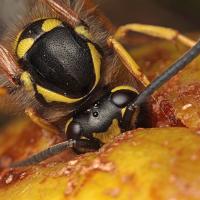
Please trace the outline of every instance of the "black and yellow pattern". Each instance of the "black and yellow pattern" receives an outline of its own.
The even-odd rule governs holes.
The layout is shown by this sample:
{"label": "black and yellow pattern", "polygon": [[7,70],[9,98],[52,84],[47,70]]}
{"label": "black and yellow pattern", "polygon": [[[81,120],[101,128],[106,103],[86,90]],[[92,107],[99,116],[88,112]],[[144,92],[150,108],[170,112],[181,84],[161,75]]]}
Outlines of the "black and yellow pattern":
{"label": "black and yellow pattern", "polygon": [[48,103],[54,102],[71,103],[69,104],[78,102],[88,95],[98,84],[100,80],[101,68],[101,61],[102,57],[96,47],[96,44],[91,43],[92,36],[84,25],[78,26],[74,29],[64,22],[63,22],[58,19],[51,18],[49,19],[42,19],[35,21],[27,26],[25,28],[17,37],[15,48],[15,52],[24,71],[21,76],[21,79],[23,83],[28,90],[34,89],[36,94],[41,97]]}
{"label": "black and yellow pattern", "polygon": [[15,47],[16,53],[19,59],[21,59],[25,56],[28,51],[32,46],[36,40],[44,34],[52,30],[57,27],[61,26],[62,22],[60,20],[56,19],[41,19],[41,20],[34,22],[26,27],[23,31],[21,31],[17,37],[16,41],[16,45]]}
{"label": "black and yellow pattern", "polygon": [[98,100],[96,102],[94,105],[86,109],[86,111],[79,114],[76,114],[66,122],[65,132],[69,140],[70,139],[79,140],[79,139],[84,140],[96,140],[103,144],[113,140],[116,136],[121,134],[121,124],[123,120],[123,116],[126,109],[129,103],[133,101],[138,95],[138,91],[130,86],[124,85],[113,89]]}

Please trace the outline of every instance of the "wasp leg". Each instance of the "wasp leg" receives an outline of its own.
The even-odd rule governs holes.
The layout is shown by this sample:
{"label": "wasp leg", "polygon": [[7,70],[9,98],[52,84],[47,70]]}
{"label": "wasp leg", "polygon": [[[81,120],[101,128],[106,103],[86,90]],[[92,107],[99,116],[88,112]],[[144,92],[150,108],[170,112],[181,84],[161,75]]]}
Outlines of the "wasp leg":
{"label": "wasp leg", "polygon": [[52,10],[62,16],[67,20],[68,24],[69,24],[73,27],[77,27],[76,26],[81,24],[81,21],[77,13],[75,12],[71,9],[65,4],[63,3],[59,0],[42,0],[50,6]]}
{"label": "wasp leg", "polygon": [[132,31],[142,33],[151,36],[172,41],[176,40],[189,47],[193,47],[196,43],[196,42],[186,36],[183,35],[176,30],[169,28],[157,26],[148,25],[140,24],[128,24],[118,28],[115,34],[115,38],[118,40],[124,37],[128,31]]}
{"label": "wasp leg", "polygon": [[133,76],[141,82],[145,87],[149,85],[150,83],[150,82],[146,76],[141,72],[141,69],[131,56],[127,51],[122,45],[122,44],[115,39],[116,38],[110,37],[109,36],[108,42],[109,46],[114,49],[114,50],[118,55],[122,62],[127,68]]}
{"label": "wasp leg", "polygon": [[36,111],[32,108],[27,108],[25,111],[26,115],[36,124],[40,127],[50,132],[58,134],[56,133],[60,132],[52,125],[44,119],[39,116]]}
{"label": "wasp leg", "polygon": [[17,85],[19,84],[18,80],[18,76],[20,72],[20,68],[19,67],[15,61],[15,60],[11,54],[4,46],[0,44],[0,71],[4,72],[7,76],[10,81],[14,84]]}

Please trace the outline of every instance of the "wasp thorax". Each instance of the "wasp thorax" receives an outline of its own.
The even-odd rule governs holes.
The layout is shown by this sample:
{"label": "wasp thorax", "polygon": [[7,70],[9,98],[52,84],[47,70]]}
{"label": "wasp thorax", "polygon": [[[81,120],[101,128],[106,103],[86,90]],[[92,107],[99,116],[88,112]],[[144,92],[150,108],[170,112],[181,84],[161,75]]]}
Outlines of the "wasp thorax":
{"label": "wasp thorax", "polygon": [[[95,88],[99,81],[100,77],[101,56],[93,43],[89,39],[89,32],[82,26],[77,27],[74,29],[65,22],[63,22],[57,19],[42,19],[29,24],[18,37],[16,49],[16,54],[19,59],[19,61],[22,66],[24,71],[29,74],[33,83],[36,84],[36,92],[44,98],[48,102],[56,101],[60,102],[71,103],[77,102],[87,95]],[[26,85],[27,80],[23,79],[24,84]]]}

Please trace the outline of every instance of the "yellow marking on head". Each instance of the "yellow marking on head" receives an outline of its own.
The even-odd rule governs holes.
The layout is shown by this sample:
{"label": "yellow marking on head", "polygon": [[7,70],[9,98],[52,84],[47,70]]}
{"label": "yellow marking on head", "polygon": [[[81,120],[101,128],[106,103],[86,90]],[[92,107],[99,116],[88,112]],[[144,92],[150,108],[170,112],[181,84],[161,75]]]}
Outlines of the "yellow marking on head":
{"label": "yellow marking on head", "polygon": [[28,51],[32,46],[34,43],[34,39],[32,38],[28,38],[24,39],[20,41],[19,42],[17,46],[17,55],[19,58],[23,58],[23,57]]}
{"label": "yellow marking on head", "polygon": [[73,118],[70,118],[67,122],[65,126],[65,134],[66,134],[70,123],[73,121]]}
{"label": "yellow marking on head", "polygon": [[88,30],[87,27],[86,27],[82,25],[80,26],[75,27],[74,31],[75,29],[75,33],[76,32],[81,35],[82,35],[88,39],[91,40],[92,38],[92,36]]}
{"label": "yellow marking on head", "polygon": [[121,130],[119,126],[118,121],[117,119],[114,119],[112,123],[106,132],[100,133],[93,133],[93,137],[98,139],[102,142],[105,143],[107,143],[111,141],[117,136],[121,134]]}
{"label": "yellow marking on head", "polygon": [[34,90],[33,85],[31,78],[31,75],[29,73],[25,71],[25,72],[22,73],[20,79],[22,83],[23,81],[24,86],[27,91],[31,91]]}
{"label": "yellow marking on head", "polygon": [[79,101],[84,97],[80,98],[70,98],[59,94],[55,92],[49,90],[41,86],[37,85],[36,87],[37,91],[40,95],[42,95],[46,102],[50,103],[53,102],[69,103],[74,103]]}
{"label": "yellow marking on head", "polygon": [[42,29],[44,32],[48,32],[61,25],[62,23],[63,22],[57,19],[46,19],[42,25]]}
{"label": "yellow marking on head", "polygon": [[102,57],[95,47],[92,43],[88,43],[88,46],[90,50],[93,62],[95,74],[96,77],[94,86],[92,90],[95,88],[98,83],[100,79],[101,63],[101,59]]}
{"label": "yellow marking on head", "polygon": [[124,85],[116,87],[110,91],[113,93],[120,90],[128,90],[138,93],[136,94],[140,93],[134,88],[130,86],[126,85]]}

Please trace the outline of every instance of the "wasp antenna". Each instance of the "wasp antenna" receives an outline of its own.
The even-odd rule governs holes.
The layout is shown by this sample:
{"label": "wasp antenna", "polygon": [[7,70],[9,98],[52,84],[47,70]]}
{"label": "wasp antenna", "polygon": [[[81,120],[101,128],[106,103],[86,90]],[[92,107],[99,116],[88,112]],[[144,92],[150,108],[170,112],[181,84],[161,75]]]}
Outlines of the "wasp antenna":
{"label": "wasp antenna", "polygon": [[147,87],[145,88],[143,92],[142,91],[134,101],[130,103],[126,110],[124,117],[123,131],[126,131],[130,129],[130,123],[132,116],[133,113],[136,108],[145,102],[147,98],[151,95],[159,88],[170,79],[186,66],[188,64],[200,54],[200,39],[196,44],[181,57],[164,72],[157,78]]}
{"label": "wasp antenna", "polygon": [[142,92],[139,95],[136,99],[133,104],[136,106],[138,106],[145,102],[146,99],[151,95],[159,88],[170,79],[174,76],[188,64],[197,57],[200,53],[200,39],[195,46],[189,50],[173,64],[164,72],[157,78]]}
{"label": "wasp antenna", "polygon": [[64,151],[68,148],[72,148],[76,145],[76,141],[74,140],[70,140],[63,142],[50,147],[49,148],[42,151],[24,160],[17,162],[14,163],[10,165],[10,167],[15,168],[19,167],[23,167],[36,164],[41,162],[55,155]]}

